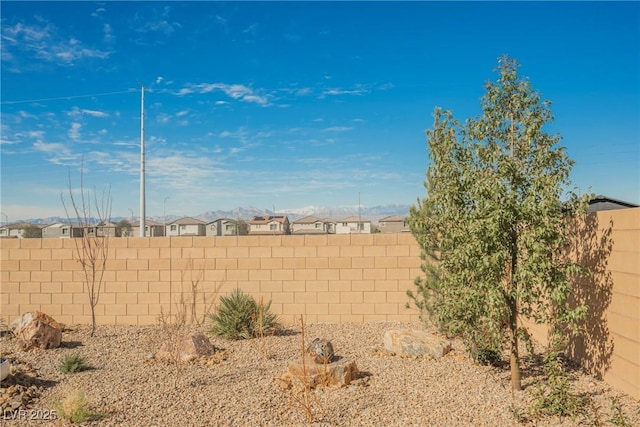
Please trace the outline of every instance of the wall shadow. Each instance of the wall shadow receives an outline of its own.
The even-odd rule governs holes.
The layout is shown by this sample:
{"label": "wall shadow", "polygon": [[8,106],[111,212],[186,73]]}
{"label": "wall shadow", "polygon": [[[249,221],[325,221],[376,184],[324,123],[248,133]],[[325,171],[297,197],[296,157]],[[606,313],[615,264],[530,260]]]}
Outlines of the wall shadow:
{"label": "wall shadow", "polygon": [[611,366],[611,361],[614,349],[614,343],[607,324],[606,313],[612,301],[613,281],[610,273],[607,268],[613,245],[612,235],[613,223],[612,218],[607,225],[600,225],[597,213],[590,213],[581,221],[574,221],[572,225],[575,238],[570,256],[572,260],[588,270],[588,274],[574,279],[571,302],[573,306],[583,305],[587,307],[587,314],[582,325],[582,334],[576,337],[570,338],[567,355],[589,372],[600,379]]}

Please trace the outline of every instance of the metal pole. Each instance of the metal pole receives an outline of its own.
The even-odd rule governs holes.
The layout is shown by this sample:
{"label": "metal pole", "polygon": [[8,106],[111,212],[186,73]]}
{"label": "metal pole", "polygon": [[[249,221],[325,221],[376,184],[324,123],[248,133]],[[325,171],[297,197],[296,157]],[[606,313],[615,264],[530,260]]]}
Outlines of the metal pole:
{"label": "metal pole", "polygon": [[144,123],[145,119],[144,112],[144,87],[145,86],[141,85],[141,146],[140,169],[140,237],[145,237],[145,220],[146,216],[145,207],[145,147],[144,143],[145,139],[144,130]]}
{"label": "metal pole", "polygon": [[164,226],[163,232],[163,236],[167,236],[166,225],[166,201],[171,197],[167,196],[164,200],[163,205],[163,228]]}

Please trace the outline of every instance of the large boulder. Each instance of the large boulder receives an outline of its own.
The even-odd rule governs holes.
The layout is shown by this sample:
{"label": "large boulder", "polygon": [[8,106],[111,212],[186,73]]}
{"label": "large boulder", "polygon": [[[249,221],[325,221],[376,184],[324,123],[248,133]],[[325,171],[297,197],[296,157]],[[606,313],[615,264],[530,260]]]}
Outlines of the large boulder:
{"label": "large boulder", "polygon": [[18,340],[18,344],[25,350],[33,348],[47,349],[59,347],[61,343],[62,333],[64,325],[54,320],[51,316],[39,311],[25,313],[11,323],[10,328],[16,336]]}
{"label": "large boulder", "polygon": [[289,365],[288,372],[277,379],[278,385],[283,388],[308,388],[312,389],[325,386],[346,386],[358,378],[360,374],[355,362],[342,359],[333,363],[321,364],[316,364],[312,359],[307,358],[304,363]]}
{"label": "large boulder", "polygon": [[178,361],[187,362],[198,359],[202,357],[210,356],[215,353],[216,349],[207,337],[201,333],[194,333],[196,334],[176,335],[166,340],[154,356],[156,360],[168,362],[174,362]]}
{"label": "large boulder", "polygon": [[402,356],[411,356],[418,357],[427,355],[433,358],[439,358],[448,353],[451,349],[451,342],[423,331],[418,330],[398,329],[385,332],[384,337],[384,348],[391,353]]}

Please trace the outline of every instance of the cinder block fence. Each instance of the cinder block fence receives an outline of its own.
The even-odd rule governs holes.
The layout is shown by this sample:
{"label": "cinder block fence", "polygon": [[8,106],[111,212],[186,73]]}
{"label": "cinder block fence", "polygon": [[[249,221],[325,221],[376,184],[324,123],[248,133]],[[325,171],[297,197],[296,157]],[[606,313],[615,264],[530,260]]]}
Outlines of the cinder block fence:
{"label": "cinder block fence", "polygon": [[[284,323],[294,323],[301,314],[309,322],[337,322],[414,321],[418,319],[416,308],[406,308],[406,291],[413,288],[413,279],[420,275],[420,248],[411,234],[353,234],[355,235],[113,238],[109,242],[109,255],[99,302],[96,308],[98,324],[156,325],[160,312],[175,314],[179,306],[199,318],[216,304],[219,297],[238,288],[264,301],[271,301],[273,310]],[[640,208],[601,212],[592,216],[575,243],[577,261],[598,269],[591,279],[580,282],[576,298],[589,307],[587,334],[580,342],[574,342],[570,353],[586,367],[620,390],[640,400]],[[90,324],[90,311],[81,268],[74,255],[75,241],[68,239],[0,239],[0,313],[8,323],[23,312],[43,310],[64,324]],[[544,326],[536,326],[533,335],[544,343],[546,330]]]}
{"label": "cinder block fence", "polygon": [[[201,317],[220,296],[238,288],[258,299],[272,302],[271,309],[285,322],[293,322],[302,314],[308,322],[362,322],[392,320],[408,321],[417,320],[417,310],[405,308],[407,290],[413,287],[413,279],[420,274],[420,250],[411,234],[363,234],[359,235],[182,237],[114,238],[109,240],[109,256],[103,280],[103,286],[96,312],[99,324],[123,324],[144,325],[157,323],[161,308],[165,314],[184,302],[189,310],[195,305],[197,317]],[[42,310],[64,323],[90,323],[90,311],[80,264],[75,259],[75,241],[68,239],[13,239],[1,241],[2,255],[2,314],[10,318],[31,310]]]}

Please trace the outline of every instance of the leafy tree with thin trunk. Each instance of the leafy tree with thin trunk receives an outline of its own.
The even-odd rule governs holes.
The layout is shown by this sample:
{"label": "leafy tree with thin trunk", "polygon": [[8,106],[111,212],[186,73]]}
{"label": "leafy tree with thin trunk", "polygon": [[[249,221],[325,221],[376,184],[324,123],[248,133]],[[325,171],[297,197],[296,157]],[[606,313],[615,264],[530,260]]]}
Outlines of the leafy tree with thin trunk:
{"label": "leafy tree with thin trunk", "polygon": [[568,186],[572,162],[559,144],[560,138],[544,131],[543,127],[553,120],[549,101],[543,101],[526,80],[517,76],[518,62],[506,56],[499,59],[498,80],[485,85],[486,92],[482,99],[482,115],[460,124],[449,111],[435,110],[433,128],[427,131],[428,148],[431,161],[425,183],[427,196],[410,209],[410,227],[422,249],[424,278],[416,278],[416,291],[408,294],[427,317],[447,332],[461,335],[475,356],[491,351],[498,356],[506,346],[510,355],[512,389],[521,389],[518,341],[529,336],[522,320],[548,323],[553,337],[552,342],[562,346],[568,333],[578,331],[577,326],[586,313],[585,307],[571,307],[569,301],[572,290],[571,279],[582,271],[565,256],[570,240],[567,218],[586,209],[586,197],[580,200],[571,192],[564,203],[560,198]]}
{"label": "leafy tree with thin trunk", "polygon": [[85,191],[83,179],[83,167],[80,168],[80,186],[78,190],[79,196],[73,190],[70,171],[69,178],[68,194],[70,201],[66,202],[64,192],[60,196],[71,228],[77,227],[81,229],[80,237],[71,237],[75,244],[74,257],[81,266],[84,278],[84,283],[90,303],[92,324],[90,336],[94,336],[96,325],[95,309],[99,301],[108,255],[110,233],[97,225],[110,223],[111,207],[112,202],[110,188],[103,190],[100,200],[95,189],[92,197],[90,191]]}
{"label": "leafy tree with thin trunk", "polygon": [[115,233],[116,237],[131,237],[132,235],[132,224],[126,219],[122,219],[117,224],[115,229]]}
{"label": "leafy tree with thin trunk", "polygon": [[42,238],[42,228],[34,224],[28,224],[23,228],[23,232],[22,237],[25,238]]}

